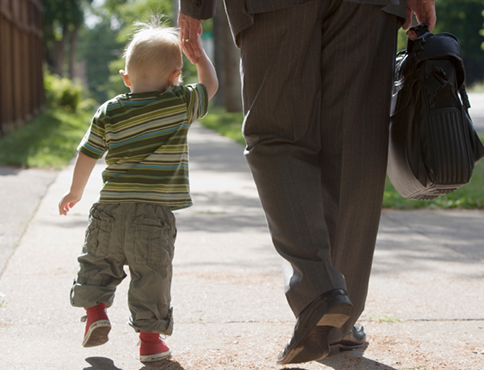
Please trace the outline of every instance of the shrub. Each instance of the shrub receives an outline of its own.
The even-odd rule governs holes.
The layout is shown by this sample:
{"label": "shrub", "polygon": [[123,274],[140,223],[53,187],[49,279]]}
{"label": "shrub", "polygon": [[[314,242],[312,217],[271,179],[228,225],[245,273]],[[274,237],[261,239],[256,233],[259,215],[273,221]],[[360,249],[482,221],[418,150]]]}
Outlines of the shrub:
{"label": "shrub", "polygon": [[70,112],[76,112],[81,100],[83,90],[82,86],[70,80],[51,73],[47,71],[44,71],[44,86],[46,94],[46,98],[49,108],[57,109],[59,108],[64,109]]}

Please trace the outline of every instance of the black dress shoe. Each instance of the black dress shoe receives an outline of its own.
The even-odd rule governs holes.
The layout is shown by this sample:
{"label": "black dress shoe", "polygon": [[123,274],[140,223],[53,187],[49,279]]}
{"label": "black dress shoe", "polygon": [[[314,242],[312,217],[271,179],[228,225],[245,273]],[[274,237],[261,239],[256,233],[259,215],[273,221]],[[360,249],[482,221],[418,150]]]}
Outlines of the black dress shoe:
{"label": "black dress shoe", "polygon": [[337,347],[341,350],[351,350],[362,347],[366,342],[366,334],[363,326],[359,324],[354,324],[352,331],[347,334],[340,340],[336,340],[330,341],[329,345],[332,347]]}
{"label": "black dress shoe", "polygon": [[327,356],[329,352],[328,334],[331,329],[335,327],[339,328],[348,320],[353,311],[353,307],[345,291],[340,289],[336,289],[325,293],[316,299],[307,307],[303,310],[297,319],[293,335],[283,350],[279,353],[277,363],[281,365],[292,363],[298,363],[319,360]]}

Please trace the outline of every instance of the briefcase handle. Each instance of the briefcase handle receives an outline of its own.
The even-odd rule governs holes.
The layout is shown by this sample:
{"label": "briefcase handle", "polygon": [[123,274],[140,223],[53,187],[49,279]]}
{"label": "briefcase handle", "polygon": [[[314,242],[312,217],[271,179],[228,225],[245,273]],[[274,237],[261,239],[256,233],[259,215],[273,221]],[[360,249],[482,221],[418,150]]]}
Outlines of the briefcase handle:
{"label": "briefcase handle", "polygon": [[410,28],[409,31],[414,31],[417,35],[417,39],[413,41],[409,39],[407,45],[407,50],[409,53],[413,51],[418,51],[422,46],[427,38],[432,36],[432,34],[429,30],[428,26],[425,24],[420,24],[418,25]]}

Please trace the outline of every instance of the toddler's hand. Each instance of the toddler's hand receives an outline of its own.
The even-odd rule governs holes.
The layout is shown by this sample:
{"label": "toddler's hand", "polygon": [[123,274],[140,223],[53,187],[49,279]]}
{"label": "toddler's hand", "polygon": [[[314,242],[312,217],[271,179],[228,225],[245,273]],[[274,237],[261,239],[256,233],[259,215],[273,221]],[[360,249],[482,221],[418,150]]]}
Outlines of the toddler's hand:
{"label": "toddler's hand", "polygon": [[74,205],[80,201],[81,197],[81,196],[76,195],[69,192],[65,195],[59,203],[58,206],[60,215],[67,215],[67,213]]}

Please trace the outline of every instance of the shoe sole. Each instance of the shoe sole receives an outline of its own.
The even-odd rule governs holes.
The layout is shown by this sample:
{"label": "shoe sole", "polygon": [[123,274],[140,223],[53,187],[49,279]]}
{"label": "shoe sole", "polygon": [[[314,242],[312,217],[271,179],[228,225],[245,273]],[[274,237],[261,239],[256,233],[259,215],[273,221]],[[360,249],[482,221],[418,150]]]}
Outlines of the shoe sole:
{"label": "shoe sole", "polygon": [[99,320],[93,323],[92,323],[89,329],[84,338],[82,343],[83,347],[92,347],[101,345],[105,343],[109,340],[108,335],[111,329],[111,323],[107,320]]}
{"label": "shoe sole", "polygon": [[139,358],[140,362],[145,363],[160,361],[162,360],[171,358],[171,350],[164,352],[155,354],[147,355],[140,355]]}
{"label": "shoe sole", "polygon": [[361,348],[367,344],[366,340],[364,343],[352,345],[338,344],[330,345],[330,348],[333,349],[341,351],[349,351]]}
{"label": "shoe sole", "polygon": [[318,321],[317,326],[329,326],[339,328],[343,326],[350,317],[353,311],[353,306],[346,303],[339,303],[332,307],[328,313],[327,313]]}
{"label": "shoe sole", "polygon": [[331,329],[342,327],[348,320],[353,312],[353,306],[346,301],[342,301],[342,297],[335,297],[327,304],[333,304],[330,310],[320,318],[315,327],[319,327],[318,330],[319,340],[311,340],[311,334],[314,330],[314,328],[310,330],[308,334],[300,340],[284,358],[277,361],[277,365],[284,365],[292,363],[300,363],[320,360],[328,356],[330,348],[327,338]]}

